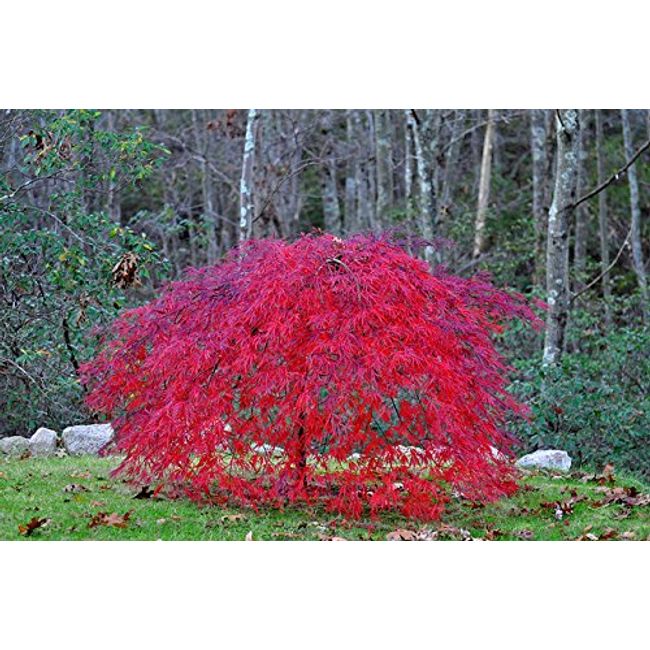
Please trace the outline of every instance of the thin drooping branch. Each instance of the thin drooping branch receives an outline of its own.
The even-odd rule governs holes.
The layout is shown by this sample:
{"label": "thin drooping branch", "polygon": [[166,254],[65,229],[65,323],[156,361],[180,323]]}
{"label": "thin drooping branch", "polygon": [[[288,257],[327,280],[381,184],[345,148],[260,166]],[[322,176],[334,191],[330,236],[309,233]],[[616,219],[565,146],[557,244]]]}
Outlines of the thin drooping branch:
{"label": "thin drooping branch", "polygon": [[626,246],[628,245],[632,231],[630,229],[624,241],[615,257],[611,263],[599,274],[584,287],[579,291],[575,293],[571,296],[570,301],[572,303],[580,296],[594,286],[606,275],[614,268],[621,256]]}
{"label": "thin drooping branch", "polygon": [[576,201],[570,207],[574,209],[581,204],[597,195],[613,183],[619,180],[622,176],[646,150],[650,148],[650,139],[644,144],[643,144],[629,160],[625,164],[625,165],[612,174],[609,178],[592,190],[581,197]]}

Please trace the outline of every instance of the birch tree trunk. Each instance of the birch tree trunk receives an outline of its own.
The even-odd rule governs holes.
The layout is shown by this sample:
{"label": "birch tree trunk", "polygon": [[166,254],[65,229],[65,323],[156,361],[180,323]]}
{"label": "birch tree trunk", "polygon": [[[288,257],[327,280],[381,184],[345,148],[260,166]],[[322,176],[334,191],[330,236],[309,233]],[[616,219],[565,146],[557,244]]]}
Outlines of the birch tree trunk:
{"label": "birch tree trunk", "polygon": [[375,136],[376,177],[377,193],[377,206],[376,211],[378,223],[385,225],[388,220],[388,214],[393,202],[393,176],[392,147],[390,133],[390,118],[388,112],[383,110],[374,110]]}
{"label": "birch tree trunk", "polygon": [[578,157],[579,121],[577,109],[565,109],[557,111],[556,122],[557,160],[553,198],[548,217],[546,285],[548,306],[546,323],[543,360],[544,366],[557,364],[562,353],[569,307],[568,266],[568,234],[572,205],[575,200]]}
{"label": "birch tree trunk", "polygon": [[412,157],[411,134],[408,119],[409,111],[406,111],[404,122],[404,195],[406,215],[410,214],[412,195],[412,182],[413,178]]}
{"label": "birch tree trunk", "polygon": [[[641,218],[639,196],[639,188],[636,167],[636,163],[630,166],[627,173],[630,197],[631,225],[631,243],[633,264],[637,279],[641,300],[641,305],[644,321],[648,321],[648,292],[641,240]],[[628,161],[634,154],[631,129],[628,110],[622,109],[621,114],[624,140],[625,156]]]}
{"label": "birch tree trunk", "polygon": [[242,162],[242,168],[240,184],[240,207],[239,240],[240,243],[250,238],[252,231],[252,227],[254,215],[253,176],[255,153],[256,129],[256,125],[259,115],[256,109],[249,109],[248,113]]}
{"label": "birch tree trunk", "polygon": [[475,230],[473,256],[475,258],[479,257],[485,250],[485,228],[490,190],[491,176],[492,153],[494,137],[494,110],[489,108],[482,155],[478,196],[478,201],[475,225]]}
{"label": "birch tree trunk", "polygon": [[[411,135],[413,141],[416,164],[416,174],[418,186],[418,218],[421,235],[428,242],[432,242],[434,237],[428,165],[425,158],[418,125],[412,111],[407,111],[407,122]],[[434,250],[432,245],[425,246],[424,255],[426,261],[430,263],[433,259]]]}
{"label": "birch tree trunk", "polygon": [[[601,282],[604,305],[605,328],[609,330],[612,324],[611,307],[610,301],[611,295],[609,268],[609,233],[606,189],[598,193],[598,214],[600,249],[600,265],[602,277]],[[601,111],[595,109],[596,145],[597,179],[598,186],[605,181],[605,165],[603,147],[603,131]]]}
{"label": "birch tree trunk", "polygon": [[531,143],[532,165],[532,208],[535,230],[535,264],[533,284],[541,285],[545,278],[545,257],[548,213],[546,203],[547,172],[548,168],[546,142],[547,144],[546,110],[535,109],[531,111]]}

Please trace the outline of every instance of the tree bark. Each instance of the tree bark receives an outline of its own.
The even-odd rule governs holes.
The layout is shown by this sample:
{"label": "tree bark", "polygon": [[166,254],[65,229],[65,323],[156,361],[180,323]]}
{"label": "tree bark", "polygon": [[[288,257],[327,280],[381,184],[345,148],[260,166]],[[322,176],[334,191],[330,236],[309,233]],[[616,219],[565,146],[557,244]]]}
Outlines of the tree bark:
{"label": "tree bark", "polygon": [[259,115],[256,109],[249,109],[248,113],[242,161],[242,168],[240,184],[240,207],[239,240],[240,243],[250,238],[252,231],[252,227],[254,215],[253,176],[255,154],[256,132],[256,124],[259,118]]}
{"label": "tree bark", "polygon": [[324,153],[325,159],[324,163],[321,167],[321,193],[323,206],[324,228],[326,232],[336,235],[340,234],[341,228],[341,216],[338,195],[336,174],[337,170],[336,161],[334,157],[334,149],[332,141],[332,111],[326,110],[323,115],[322,122],[322,132],[325,140],[324,147]]}
{"label": "tree bark", "polygon": [[349,231],[359,230],[354,226],[357,219],[356,205],[357,191],[357,176],[356,169],[358,165],[358,158],[354,154],[356,148],[353,125],[353,119],[351,115],[351,111],[346,111],[346,147],[347,153],[346,168],[345,191],[345,205],[344,209],[345,229]]}
{"label": "tree bark", "polygon": [[[633,265],[637,280],[641,301],[641,307],[644,321],[648,322],[648,292],[641,240],[641,218],[639,196],[639,189],[636,166],[635,162],[629,168],[627,173],[630,197],[631,225],[630,232]],[[628,110],[622,109],[621,113],[625,153],[625,157],[629,160],[634,154],[631,129]]]}
{"label": "tree bark", "polygon": [[381,110],[374,110],[375,136],[376,182],[377,190],[377,200],[376,213],[379,224],[383,225],[387,224],[389,212],[393,202],[393,174],[392,147],[390,133],[390,117],[387,111]]}
{"label": "tree bark", "polygon": [[540,286],[545,278],[545,257],[548,213],[546,203],[547,189],[547,173],[548,169],[547,156],[547,141],[546,110],[535,109],[531,111],[531,143],[532,165],[532,208],[535,230],[535,263],[533,283]]}
{"label": "tree bark", "polygon": [[547,313],[543,359],[543,366],[554,365],[559,361],[563,350],[569,306],[568,265],[568,229],[575,199],[578,157],[579,122],[578,109],[564,109],[556,112],[556,126],[557,160],[553,198],[548,217],[546,286],[547,286]]}
{"label": "tree bark", "polygon": [[491,178],[492,153],[494,138],[494,110],[489,108],[482,155],[477,208],[475,227],[473,254],[474,259],[478,257],[485,251],[485,228],[489,201]]}
{"label": "tree bark", "polygon": [[[419,227],[421,235],[426,242],[432,242],[434,236],[430,189],[430,177],[427,162],[425,158],[418,125],[414,115],[412,111],[407,111],[407,123],[413,141],[416,164],[416,174],[418,185],[418,215]],[[430,244],[425,246],[424,253],[425,260],[429,263],[433,261],[433,255],[434,251],[433,246]]]}
{"label": "tree bark", "polygon": [[[588,227],[588,212],[586,203],[577,207],[575,211],[574,254],[574,288],[577,292],[584,285],[587,247]],[[578,141],[578,161],[577,178],[576,182],[577,186],[577,196],[581,196],[585,188],[586,164],[586,111],[581,110],[579,114],[580,126],[580,131]]]}
{"label": "tree bark", "polygon": [[[605,327],[609,330],[612,324],[611,307],[610,301],[611,295],[609,268],[609,235],[607,201],[606,189],[598,194],[598,218],[599,228],[601,280],[604,309]],[[598,185],[602,184],[606,177],[603,144],[603,130],[601,110],[595,110],[596,144],[597,179]]]}

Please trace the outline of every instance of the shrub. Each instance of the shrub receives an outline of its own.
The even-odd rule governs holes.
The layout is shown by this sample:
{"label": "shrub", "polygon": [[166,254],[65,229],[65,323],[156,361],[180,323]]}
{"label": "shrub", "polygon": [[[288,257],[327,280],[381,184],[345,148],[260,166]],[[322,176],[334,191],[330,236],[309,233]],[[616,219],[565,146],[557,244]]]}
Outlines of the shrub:
{"label": "shrub", "polygon": [[582,329],[580,352],[564,355],[558,367],[540,370],[538,362],[519,361],[520,377],[512,385],[513,393],[531,405],[532,417],[521,427],[521,437],[528,450],[545,447],[558,447],[568,451],[577,464],[600,466],[612,461],[619,468],[626,469],[646,479],[650,476],[650,398],[647,379],[650,375],[650,332],[647,327],[620,328],[603,337],[594,327]]}
{"label": "shrub", "polygon": [[[506,390],[506,368],[491,339],[510,318],[535,319],[521,298],[495,289],[484,275],[464,279],[429,270],[425,263],[410,256],[391,237],[359,235],[345,241],[331,236],[312,234],[291,243],[277,240],[250,241],[215,266],[189,271],[185,280],[171,284],[156,302],[125,312],[113,325],[100,356],[83,368],[83,378],[91,387],[89,406],[115,419],[119,447],[127,456],[117,470],[135,481],[182,486],[190,497],[249,505],[315,501],[350,518],[397,507],[405,515],[423,519],[438,518],[452,488],[476,500],[493,500],[516,489],[510,465],[493,448],[508,454],[512,440],[503,427],[507,413],[524,410]],[[266,453],[264,445],[282,448],[278,454]]]}
{"label": "shrub", "polygon": [[26,123],[13,126],[20,148],[16,152],[16,166],[0,174],[0,435],[24,434],[45,423],[57,428],[69,425],[84,415],[82,393],[76,376],[79,362],[94,352],[92,339],[86,335],[94,326],[111,322],[125,304],[132,303],[135,291],[127,282],[115,282],[111,270],[120,268],[123,259],[138,264],[133,280],[147,280],[148,269],[160,266],[160,259],[144,234],[111,218],[107,206],[110,186],[128,188],[150,175],[161,159],[162,150],[144,138],[141,131],[120,134],[100,129],[99,112],[82,110],[48,114],[34,113]]}

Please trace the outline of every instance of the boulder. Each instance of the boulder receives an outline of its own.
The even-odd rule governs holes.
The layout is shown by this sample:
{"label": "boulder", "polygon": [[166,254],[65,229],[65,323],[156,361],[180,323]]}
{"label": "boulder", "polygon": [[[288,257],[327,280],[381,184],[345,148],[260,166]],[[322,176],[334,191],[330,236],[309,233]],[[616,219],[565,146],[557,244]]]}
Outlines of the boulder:
{"label": "boulder", "polygon": [[11,436],[0,439],[0,453],[6,454],[10,456],[20,456],[29,449],[29,441],[27,438],[20,436]]}
{"label": "boulder", "polygon": [[29,448],[32,456],[51,456],[55,454],[57,449],[57,433],[50,429],[42,427],[35,432],[29,440]]}
{"label": "boulder", "polygon": [[568,471],[571,466],[571,459],[566,451],[553,449],[547,449],[545,450],[538,450],[532,453],[526,455],[517,460],[516,465],[521,468],[528,469],[543,469],[563,471]]}
{"label": "boulder", "polygon": [[68,427],[62,431],[62,438],[65,449],[71,455],[97,455],[114,437],[114,433],[111,423],[105,424],[79,425]]}

